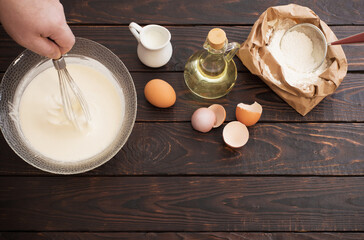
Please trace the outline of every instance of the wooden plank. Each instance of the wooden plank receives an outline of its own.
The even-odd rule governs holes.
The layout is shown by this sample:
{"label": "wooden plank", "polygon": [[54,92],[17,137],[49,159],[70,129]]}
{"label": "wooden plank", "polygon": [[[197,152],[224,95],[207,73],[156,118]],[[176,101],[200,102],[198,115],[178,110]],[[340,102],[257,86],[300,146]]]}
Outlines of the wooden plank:
{"label": "wooden plank", "polygon": [[[337,121],[351,121],[360,122],[364,121],[364,87],[363,82],[364,78],[364,74],[348,74],[335,93],[327,97],[320,103],[309,113],[304,118],[285,102],[257,77],[248,73],[239,73],[236,84],[230,93],[226,96],[222,98],[214,100],[208,100],[197,97],[189,91],[184,82],[183,73],[135,73],[131,73],[136,86],[138,98],[138,106],[137,121],[190,121],[191,116],[196,109],[200,107],[207,107],[215,103],[221,104],[225,107],[227,114],[227,121],[235,120],[235,112],[237,104],[242,102],[251,104],[255,101],[259,102],[263,108],[263,112],[260,121],[265,122],[275,121],[280,122],[288,121],[301,122],[309,122],[316,121],[320,122]],[[159,109],[148,103],[144,96],[144,88],[147,82],[154,78],[160,78],[169,82],[175,90],[177,95],[177,100],[174,106],[168,109]]]}
{"label": "wooden plank", "polygon": [[[339,123],[335,124],[319,123],[276,123],[272,124],[261,123],[249,128],[250,138],[247,144],[239,149],[231,149],[224,144],[222,137],[223,126],[206,134],[200,133],[192,129],[190,123],[136,123],[132,133],[126,144],[118,154],[106,164],[86,174],[99,176],[132,175],[318,175],[322,176],[339,175],[364,175],[364,123]],[[0,141],[1,160],[0,165],[0,175],[41,175],[46,174],[28,165],[15,155],[1,136]]]}
{"label": "wooden plank", "polygon": [[[213,27],[211,26],[192,26],[188,27],[178,26],[167,26],[172,35],[172,41],[174,53],[171,59],[167,65],[158,69],[152,69],[145,66],[139,61],[136,51],[137,42],[129,30],[127,26],[72,26],[71,28],[76,36],[90,39],[98,42],[106,46],[118,56],[125,64],[130,71],[183,71],[186,62],[190,55],[201,48],[209,30]],[[20,54],[23,49],[10,39],[10,37],[0,28],[0,71],[4,72],[16,56]],[[364,51],[362,46],[358,45],[351,45],[349,46],[344,46],[344,50],[348,59],[350,71],[364,71]],[[225,30],[230,41],[235,41],[241,43],[246,39],[250,32],[252,26],[220,26]],[[342,38],[360,32],[364,32],[364,26],[335,26],[331,28],[336,33],[338,38]],[[236,56],[235,60],[238,70],[244,72],[248,71]]]}
{"label": "wooden plank", "polygon": [[265,11],[268,7],[292,3],[296,3],[310,8],[318,14],[321,19],[331,24],[364,24],[363,11],[364,13],[364,6],[362,2],[353,0],[341,1],[334,4],[330,4],[326,1],[295,0],[291,1],[284,0],[276,1],[272,0],[244,1],[229,1],[209,0],[193,1],[195,0],[177,1],[144,0],[134,1],[120,1],[116,0],[106,1],[97,1],[93,0],[81,1],[64,0],[63,3],[68,21],[75,23],[89,23],[128,24],[132,21],[143,23],[176,24],[207,24],[211,25],[228,24],[253,24],[257,19],[261,13]]}
{"label": "wooden plank", "polygon": [[[183,73],[164,73],[159,72],[147,73],[131,72],[135,84],[138,98],[137,121],[190,121],[191,116],[196,109],[202,107],[207,107],[214,103],[222,104],[225,108],[227,113],[226,121],[235,120],[235,110],[238,103],[252,103],[255,101],[259,102],[263,108],[263,113],[260,120],[262,122],[282,122],[286,121],[297,122],[330,122],[334,121],[353,122],[364,122],[364,110],[363,106],[364,100],[364,74],[348,74],[335,93],[327,97],[320,103],[309,113],[304,118],[299,114],[285,102],[257,77],[247,73],[239,73],[236,84],[231,92],[225,97],[214,100],[207,100],[197,97],[189,91],[184,82]],[[147,82],[154,78],[160,78],[165,80],[171,84],[175,90],[177,95],[177,101],[173,107],[166,109],[159,109],[151,105],[144,97],[144,88]],[[0,79],[3,75],[0,72]]]}
{"label": "wooden plank", "polygon": [[203,233],[189,232],[157,233],[151,232],[145,233],[133,232],[135,233],[125,232],[101,232],[97,233],[63,232],[35,232],[37,233],[29,232],[26,233],[22,232],[4,232],[0,234],[0,239],[5,240],[22,240],[26,239],[46,240],[48,239],[53,240],[106,240],[104,239],[113,240],[160,240],[202,240],[209,239],[216,240],[220,239],[229,240],[241,240],[245,239],[254,240],[316,240],[340,240],[344,239],[349,240],[356,240],[364,238],[364,233],[337,233],[333,232],[317,233],[253,233],[231,232],[232,233],[222,232],[211,232]]}
{"label": "wooden plank", "polygon": [[100,177],[93,178],[82,177],[2,177],[0,183],[0,231],[163,231],[321,231],[364,231],[364,177],[333,177],[329,178],[313,177],[199,177]]}

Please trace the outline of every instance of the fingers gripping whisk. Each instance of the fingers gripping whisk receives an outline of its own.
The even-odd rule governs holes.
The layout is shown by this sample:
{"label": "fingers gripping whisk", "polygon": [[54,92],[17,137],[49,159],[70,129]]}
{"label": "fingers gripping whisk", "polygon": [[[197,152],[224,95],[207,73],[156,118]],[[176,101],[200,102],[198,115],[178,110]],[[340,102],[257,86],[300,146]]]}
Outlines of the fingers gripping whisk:
{"label": "fingers gripping whisk", "polygon": [[61,97],[65,115],[66,115],[67,119],[79,128],[80,127],[79,120],[81,120],[77,116],[75,112],[75,105],[79,104],[87,122],[91,122],[91,117],[88,105],[81,91],[67,70],[65,61],[63,57],[52,61],[58,73],[60,89]]}

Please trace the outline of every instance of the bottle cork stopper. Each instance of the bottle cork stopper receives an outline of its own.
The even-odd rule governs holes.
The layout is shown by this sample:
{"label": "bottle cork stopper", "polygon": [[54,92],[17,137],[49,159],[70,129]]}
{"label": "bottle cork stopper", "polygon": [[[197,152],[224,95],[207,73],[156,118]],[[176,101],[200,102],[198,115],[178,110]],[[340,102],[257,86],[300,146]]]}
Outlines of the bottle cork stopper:
{"label": "bottle cork stopper", "polygon": [[207,37],[208,41],[212,48],[216,49],[217,50],[222,49],[224,45],[227,38],[226,39],[226,34],[223,29],[217,28],[213,28],[215,29],[211,29]]}

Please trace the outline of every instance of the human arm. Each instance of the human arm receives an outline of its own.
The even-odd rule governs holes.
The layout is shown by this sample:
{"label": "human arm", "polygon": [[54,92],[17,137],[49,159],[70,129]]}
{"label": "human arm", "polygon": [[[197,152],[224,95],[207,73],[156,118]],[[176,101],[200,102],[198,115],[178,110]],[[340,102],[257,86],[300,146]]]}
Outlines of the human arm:
{"label": "human arm", "polygon": [[62,4],[57,0],[0,0],[0,21],[7,33],[19,44],[39,54],[50,58],[57,59],[70,50],[73,46],[75,42],[75,37],[66,22]]}

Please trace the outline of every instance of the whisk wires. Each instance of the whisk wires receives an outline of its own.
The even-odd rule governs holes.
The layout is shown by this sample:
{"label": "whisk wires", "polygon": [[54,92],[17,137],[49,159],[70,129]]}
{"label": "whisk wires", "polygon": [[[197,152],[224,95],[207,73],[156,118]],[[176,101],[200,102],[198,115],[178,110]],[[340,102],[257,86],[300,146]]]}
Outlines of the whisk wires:
{"label": "whisk wires", "polygon": [[[75,125],[80,129],[79,118],[75,113],[74,104],[72,104],[74,99],[81,108],[87,122],[91,122],[91,117],[88,105],[80,89],[77,85],[72,77],[67,70],[65,61],[63,57],[52,61],[58,73],[59,82],[61,97],[65,115],[66,115],[67,119]],[[71,97],[74,96],[74,98]]]}

